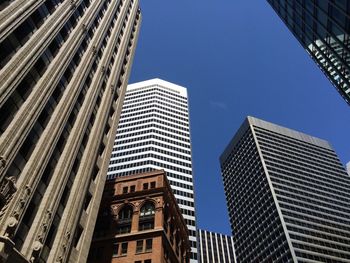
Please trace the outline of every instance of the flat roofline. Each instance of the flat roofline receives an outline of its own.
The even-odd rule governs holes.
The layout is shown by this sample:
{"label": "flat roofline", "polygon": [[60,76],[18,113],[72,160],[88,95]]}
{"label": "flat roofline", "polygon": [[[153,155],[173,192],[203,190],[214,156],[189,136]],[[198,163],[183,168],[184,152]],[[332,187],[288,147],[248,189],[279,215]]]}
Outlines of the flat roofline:
{"label": "flat roofline", "polygon": [[251,126],[256,126],[288,137],[307,143],[324,148],[329,150],[334,151],[332,145],[327,141],[304,133],[269,122],[251,116],[247,116],[242,124],[229,143],[224,150],[220,157],[220,163],[224,162],[234,146],[235,146],[242,137],[247,130],[251,128]]}
{"label": "flat roofline", "polygon": [[187,88],[164,80],[157,78],[153,78],[155,79],[151,79],[143,81],[130,84],[127,87],[127,91],[130,91],[134,89],[146,87],[154,85],[165,86],[163,87],[168,88],[177,92],[181,95],[187,97]]}

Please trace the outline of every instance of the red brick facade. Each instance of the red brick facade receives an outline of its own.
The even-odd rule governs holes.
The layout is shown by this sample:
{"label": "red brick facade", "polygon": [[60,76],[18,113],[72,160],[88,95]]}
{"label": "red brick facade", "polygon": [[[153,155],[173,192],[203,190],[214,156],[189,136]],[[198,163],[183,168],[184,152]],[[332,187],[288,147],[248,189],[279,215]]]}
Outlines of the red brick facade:
{"label": "red brick facade", "polygon": [[164,171],[155,171],[152,172],[117,178],[113,181],[107,182],[105,188],[98,218],[95,228],[94,235],[90,250],[88,263],[184,263],[189,262],[189,254],[190,248],[187,228],[169,184]]}

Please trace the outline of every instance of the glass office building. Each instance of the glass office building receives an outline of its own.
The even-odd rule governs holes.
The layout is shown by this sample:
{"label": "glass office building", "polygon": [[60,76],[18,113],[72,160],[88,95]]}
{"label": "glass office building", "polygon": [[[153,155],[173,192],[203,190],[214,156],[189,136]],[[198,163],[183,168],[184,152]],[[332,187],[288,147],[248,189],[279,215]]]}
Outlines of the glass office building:
{"label": "glass office building", "polygon": [[191,262],[197,262],[196,225],[192,168],[190,132],[187,89],[181,86],[165,81],[158,79],[154,79],[128,85],[113,150],[107,175],[107,179],[138,173],[147,172],[157,169],[164,169],[180,208],[187,224],[190,233],[191,253]]}
{"label": "glass office building", "polygon": [[350,40],[349,36],[350,32],[350,0],[295,0],[267,0],[313,59],[330,80],[345,100],[350,104]]}
{"label": "glass office building", "polygon": [[234,243],[237,262],[350,262],[350,178],[330,144],[326,141],[283,127],[254,118],[248,117],[242,125],[227,147],[221,157],[222,173]]}

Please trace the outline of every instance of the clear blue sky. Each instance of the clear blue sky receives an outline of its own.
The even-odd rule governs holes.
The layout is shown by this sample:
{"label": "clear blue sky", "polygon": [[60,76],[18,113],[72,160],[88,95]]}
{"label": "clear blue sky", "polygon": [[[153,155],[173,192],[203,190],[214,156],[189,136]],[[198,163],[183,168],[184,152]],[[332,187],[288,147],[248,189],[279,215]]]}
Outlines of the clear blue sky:
{"label": "clear blue sky", "polygon": [[143,19],[139,40],[130,81],[135,82],[157,77],[187,87],[190,98],[190,111],[196,199],[197,219],[199,228],[230,234],[230,230],[219,164],[219,156],[247,115],[253,116],[325,139],[331,142],[343,163],[350,161],[349,139],[350,135],[350,108],[340,96],[270,7],[266,1],[258,0],[157,0],[143,0],[141,4]]}

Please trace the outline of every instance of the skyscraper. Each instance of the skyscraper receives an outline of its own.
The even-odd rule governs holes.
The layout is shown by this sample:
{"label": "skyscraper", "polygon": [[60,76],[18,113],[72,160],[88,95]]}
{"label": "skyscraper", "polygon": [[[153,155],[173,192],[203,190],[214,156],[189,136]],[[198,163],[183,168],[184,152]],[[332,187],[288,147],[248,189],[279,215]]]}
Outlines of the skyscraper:
{"label": "skyscraper", "polygon": [[117,177],[137,173],[150,171],[156,169],[164,169],[187,224],[190,234],[190,240],[192,249],[191,258],[191,262],[196,262],[197,256],[196,233],[196,227],[193,184],[191,157],[191,148],[187,92],[186,88],[158,79],[154,79],[129,85],[127,90],[119,124],[107,176],[107,180]]}
{"label": "skyscraper", "polygon": [[88,247],[92,234],[105,181],[108,164],[131,66],[140,25],[140,12],[137,0],[114,1],[110,0],[66,0],[20,1],[2,1],[0,5],[0,206],[0,262],[84,262],[88,254]]}
{"label": "skyscraper", "polygon": [[226,235],[199,229],[197,234],[198,238],[198,245],[200,261],[202,263],[235,263],[234,248],[233,241],[233,237]]}
{"label": "skyscraper", "polygon": [[330,80],[345,100],[350,104],[350,38],[349,34],[350,30],[350,0],[339,1],[327,0],[318,1],[310,0],[306,1],[292,0],[267,0],[301,44]]}
{"label": "skyscraper", "polygon": [[350,162],[348,162],[347,165],[347,171],[350,177]]}
{"label": "skyscraper", "polygon": [[237,262],[350,262],[350,255],[349,235],[350,231],[350,178],[331,146],[328,142],[302,133],[254,118],[248,117],[233,138],[220,158],[227,202],[234,241]]}

